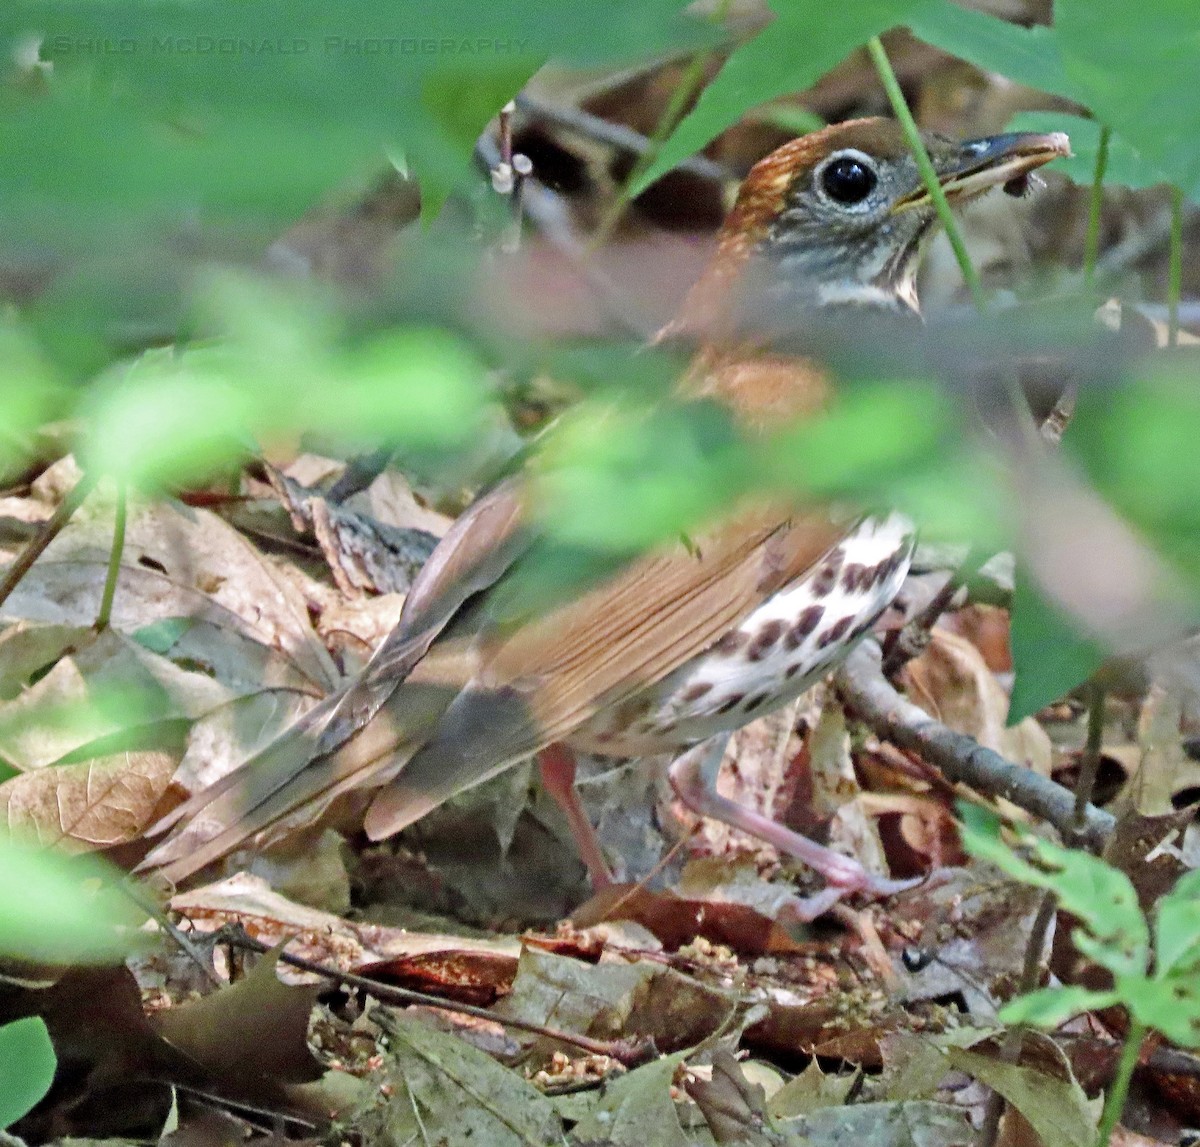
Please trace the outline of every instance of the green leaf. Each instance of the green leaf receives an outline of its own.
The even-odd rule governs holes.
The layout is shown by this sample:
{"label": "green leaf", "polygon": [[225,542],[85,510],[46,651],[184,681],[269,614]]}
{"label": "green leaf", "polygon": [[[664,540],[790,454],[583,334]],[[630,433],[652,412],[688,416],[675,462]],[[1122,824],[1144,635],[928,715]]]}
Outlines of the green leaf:
{"label": "green leaf", "polygon": [[[711,41],[713,28],[683,12],[682,0],[616,0],[602,7],[589,0],[447,0],[432,6],[412,0],[240,0],[107,0],[13,0],[0,6],[0,57],[6,61],[0,91],[0,219],[0,254],[55,279],[37,301],[44,333],[73,372],[93,370],[116,349],[172,337],[189,280],[210,259],[253,261],[285,227],[334,191],[365,190],[395,153],[407,155],[425,186],[427,209],[453,185],[482,183],[470,164],[474,134],[543,58],[554,56],[578,65],[623,65]],[[13,76],[11,61],[32,36],[41,36],[41,63]]]}
{"label": "green leaf", "polygon": [[420,101],[436,130],[414,151],[409,152],[421,176],[421,211],[424,218],[435,216],[454,187],[463,183],[467,177],[474,144],[486,125],[522,87],[540,64],[539,60],[517,60],[482,72],[476,66],[447,67],[431,74],[422,85]]}
{"label": "green leaf", "polygon": [[31,1110],[49,1092],[57,1065],[57,1059],[44,1021],[38,1017],[27,1017],[0,1027],[0,1129],[7,1128]]}
{"label": "green leaf", "polygon": [[1192,871],[1179,879],[1170,893],[1160,899],[1155,910],[1155,975],[1160,976],[1193,971],[1200,960],[1200,871]]}
{"label": "green leaf", "polygon": [[685,1058],[683,1052],[660,1058],[618,1078],[605,1089],[601,1100],[573,1130],[573,1137],[580,1143],[599,1143],[645,1147],[684,1147],[696,1141],[683,1132],[670,1090],[674,1074]]}
{"label": "green leaf", "polygon": [[1181,1045],[1191,1047],[1200,1045],[1200,979],[1192,969],[1182,975],[1156,979],[1135,978],[1117,983],[1122,1000],[1136,1019],[1160,1032],[1169,1039]]}
{"label": "green leaf", "polygon": [[[1087,185],[1093,182],[1101,126],[1096,120],[1057,111],[1032,111],[1017,113],[1005,128],[1009,131],[1049,132],[1064,131],[1070,138],[1072,155],[1052,161],[1047,170],[1059,170],[1079,184]],[[1142,158],[1138,150],[1119,133],[1113,132],[1110,137],[1104,182],[1139,189],[1157,185],[1166,181],[1166,175]]]}
{"label": "green leaf", "polygon": [[197,624],[196,619],[188,617],[167,617],[141,627],[129,636],[145,648],[160,654],[167,654],[185,634]]}
{"label": "green leaf", "polygon": [[917,9],[908,20],[908,26],[915,36],[988,72],[998,73],[1015,82],[1053,94],[1073,98],[1074,87],[1065,70],[1055,28],[1041,26],[1023,27],[987,13],[963,7],[949,0],[932,0]]}
{"label": "green leaf", "polygon": [[1115,386],[1084,387],[1064,445],[1085,465],[1089,479],[1101,494],[1142,532],[1158,551],[1200,587],[1200,501],[1192,495],[1200,486],[1200,453],[1193,446],[1200,436],[1200,392],[1195,385],[1194,361],[1184,356],[1161,355],[1138,363],[1138,372]]}
{"label": "green leaf", "polygon": [[772,6],[776,18],[760,33],[731,54],[716,77],[701,94],[695,106],[664,143],[654,161],[630,189],[634,196],[741,118],[747,111],[781,96],[805,90],[873,36],[907,21],[918,0],[857,0],[855,4],[832,5],[816,0],[777,0]]}
{"label": "green leaf", "polygon": [[68,962],[117,962],[133,948],[136,938],[134,931],[146,918],[117,887],[124,875],[96,857],[67,857],[46,848],[35,848],[9,839],[0,841],[0,870],[5,878],[0,883],[0,955],[35,961]]}
{"label": "green leaf", "polygon": [[1102,121],[1129,140],[1135,140],[1142,156],[1194,199],[1200,191],[1200,102],[1187,97],[1200,73],[1200,42],[1194,0],[1146,0],[1135,5],[1119,0],[1056,0],[1054,14],[1065,70],[1080,99]]}
{"label": "green leaf", "polygon": [[1062,1078],[1044,1069],[1005,1063],[998,1057],[951,1046],[947,1053],[950,1064],[994,1089],[1025,1117],[1042,1147],[1091,1147],[1095,1140],[1094,1118],[1089,1111],[1086,1096],[1061,1053],[1059,1062],[1068,1077]]}
{"label": "green leaf", "polygon": [[1041,989],[1016,998],[1002,1008],[998,1016],[1004,1023],[1014,1025],[1028,1025],[1048,1029],[1052,1029],[1085,1012],[1117,1005],[1123,1002],[1121,994],[1115,990],[1095,991],[1078,986]]}
{"label": "green leaf", "polygon": [[1015,674],[1007,721],[1012,726],[1060,698],[1091,677],[1105,659],[1106,652],[1090,639],[1080,636],[1062,613],[1053,607],[1030,585],[1028,576],[1019,570],[1015,585],[1011,609],[1011,632],[1010,641]]}
{"label": "green leaf", "polygon": [[1027,834],[1020,839],[1038,863],[1032,863],[1009,848],[1001,839],[999,819],[985,810],[960,801],[961,833],[966,850],[1024,883],[1054,891],[1062,909],[1078,917],[1091,935],[1076,932],[1076,944],[1118,976],[1145,974],[1150,960],[1150,935],[1132,884],[1126,875],[1091,854],[1064,848]]}

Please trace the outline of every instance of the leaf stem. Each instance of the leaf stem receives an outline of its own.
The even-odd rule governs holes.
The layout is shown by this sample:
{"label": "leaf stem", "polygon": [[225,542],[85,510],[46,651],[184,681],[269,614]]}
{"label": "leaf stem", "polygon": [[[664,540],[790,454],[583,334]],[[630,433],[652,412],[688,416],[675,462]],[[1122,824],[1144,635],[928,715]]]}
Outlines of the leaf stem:
{"label": "leaf stem", "polygon": [[94,470],[83,472],[73,488],[63,499],[50,519],[43,523],[21,552],[8,567],[0,581],[0,605],[8,598],[38,558],[67,524],[75,512],[95,486],[98,476]]}
{"label": "leaf stem", "polygon": [[985,305],[984,289],[977,272],[972,263],[951,209],[894,71],[891,66],[880,38],[876,35],[867,42],[867,49],[917,164],[918,168],[952,248],[976,309],[982,312]]}
{"label": "leaf stem", "polygon": [[1104,178],[1107,170],[1111,130],[1108,125],[1101,124],[1089,203],[1089,211],[1085,242],[1083,271],[1085,284],[1090,291],[1093,286],[1099,251],[1100,228]]}
{"label": "leaf stem", "polygon": [[[687,104],[703,84],[705,71],[713,55],[710,49],[693,54],[643,150],[619,188],[613,202],[601,219],[589,243],[589,249],[594,251],[608,239],[621,219],[630,201],[630,191],[657,157],[664,142],[677,125]],[[732,0],[720,0],[708,18],[711,23],[718,24],[725,20],[732,5]]]}
{"label": "leaf stem", "polygon": [[1171,218],[1169,260],[1168,306],[1168,347],[1178,346],[1179,324],[1179,308],[1182,286],[1183,212],[1183,193],[1181,188],[1173,186],[1171,190]]}
{"label": "leaf stem", "polygon": [[109,626],[126,536],[127,510],[127,489],[124,481],[119,479],[117,483],[113,538],[100,606],[94,625],[96,631],[101,632]]}
{"label": "leaf stem", "polygon": [[1115,1075],[1106,1097],[1097,1132],[1096,1147],[1107,1147],[1123,1111],[1131,1080],[1147,1030],[1147,1026],[1130,1016],[1128,1029]]}

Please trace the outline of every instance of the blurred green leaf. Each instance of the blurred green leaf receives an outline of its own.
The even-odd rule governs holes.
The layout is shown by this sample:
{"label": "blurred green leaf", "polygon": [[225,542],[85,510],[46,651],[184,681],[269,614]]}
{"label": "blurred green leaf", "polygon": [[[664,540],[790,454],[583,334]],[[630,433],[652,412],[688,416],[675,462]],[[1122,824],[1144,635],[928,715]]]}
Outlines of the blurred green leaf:
{"label": "blurred green leaf", "polygon": [[750,110],[786,94],[804,91],[871,37],[907,21],[919,0],[861,0],[851,5],[832,5],[815,0],[775,0],[771,7],[776,19],[730,55],[718,75],[702,92],[693,110],[679,123],[654,160],[630,188],[632,196],[638,194],[682,160],[700,149]]}
{"label": "blurred green leaf", "polygon": [[[6,128],[0,135],[0,261],[27,267],[50,284],[39,299],[43,332],[80,374],[100,364],[105,345],[136,347],[171,339],[190,277],[210,258],[253,261],[284,227],[335,189],[364,188],[396,153],[406,156],[423,182],[427,210],[456,186],[481,182],[470,160],[474,136],[540,62],[554,55],[576,65],[621,65],[709,41],[713,34],[706,22],[684,15],[682,0],[620,0],[601,8],[585,0],[499,0],[483,8],[468,0],[429,5],[409,0],[351,0],[332,6],[313,0],[162,0],[154,5],[128,0],[15,0],[0,7],[0,115]],[[30,44],[40,44],[40,60],[30,58]],[[67,329],[53,319],[67,311]]]}
{"label": "blurred green leaf", "polygon": [[221,373],[200,365],[200,356],[152,350],[128,367],[115,368],[108,378],[98,380],[88,401],[93,410],[88,441],[80,457],[85,466],[138,486],[161,486],[200,480],[253,453],[253,443],[246,435],[257,419],[254,392]]}
{"label": "blurred green leaf", "polygon": [[67,963],[120,961],[136,944],[138,929],[146,918],[117,886],[125,875],[96,857],[83,856],[68,858],[49,849],[34,847],[9,838],[0,841],[0,940],[0,955],[31,961]]}
{"label": "blurred green leaf", "polygon": [[1013,999],[1000,1010],[999,1017],[1005,1024],[1035,1026],[1047,1029],[1052,1029],[1087,1011],[1118,1005],[1123,1000],[1117,991],[1095,991],[1077,986],[1066,986],[1038,990]]}
{"label": "blurred green leaf", "polygon": [[1083,389],[1064,445],[1083,463],[1090,481],[1118,511],[1127,517],[1196,586],[1200,586],[1200,484],[1200,453],[1194,447],[1200,439],[1200,393],[1195,386],[1196,355],[1191,350],[1172,355],[1163,353],[1140,363],[1134,375],[1118,387],[1093,386]]}
{"label": "blurred green leaf", "polygon": [[890,480],[918,470],[943,447],[951,446],[957,423],[941,389],[934,383],[916,380],[861,381],[845,387],[831,408],[820,416],[779,433],[765,452],[767,471],[772,480],[793,491],[816,495],[861,493],[875,494]]}
{"label": "blurred green leaf", "polygon": [[1012,726],[1058,700],[1091,677],[1104,661],[1106,653],[1099,645],[1080,634],[1063,613],[1048,603],[1023,571],[1018,571],[1010,612],[1010,648],[1015,674],[1006,723]]}
{"label": "blurred green leaf", "polygon": [[1163,975],[1172,972],[1194,973],[1200,960],[1200,871],[1194,870],[1181,877],[1171,891],[1159,900],[1155,910],[1155,940],[1156,974]]}
{"label": "blurred green leaf", "polygon": [[1200,73],[1200,37],[1193,0],[1147,0],[1134,6],[1119,0],[1055,0],[1055,25],[1067,74],[1079,97],[1100,121],[1108,124],[1126,139],[1134,142],[1147,163],[1162,171],[1192,199],[1200,192],[1200,103],[1187,97]]}
{"label": "blurred green leaf", "polygon": [[1187,1047],[1200,1046],[1200,978],[1192,972],[1187,975],[1148,979],[1132,979],[1119,985],[1123,1003],[1140,1022],[1155,1029],[1177,1044]]}
{"label": "blurred green leaf", "polygon": [[57,1059],[44,1020],[35,1016],[20,1019],[0,1027],[0,1129],[7,1128],[30,1111],[49,1092],[57,1066]]}
{"label": "blurred green leaf", "polygon": [[[1032,111],[1017,113],[1005,127],[1009,131],[1051,132],[1062,131],[1070,136],[1072,155],[1052,162],[1047,169],[1061,171],[1078,184],[1087,185],[1093,182],[1101,125],[1095,120],[1063,112]],[[1110,137],[1105,176],[1105,184],[1118,184],[1137,189],[1158,185],[1166,181],[1166,175],[1145,161],[1136,148],[1118,133],[1113,132]]]}
{"label": "blurred green leaf", "polygon": [[1063,66],[1061,50],[1055,28],[1040,26],[1024,27],[985,12],[966,8],[949,0],[930,0],[914,11],[906,23],[915,36],[988,72],[998,73],[1015,82],[1053,94],[1074,99],[1074,87]]}

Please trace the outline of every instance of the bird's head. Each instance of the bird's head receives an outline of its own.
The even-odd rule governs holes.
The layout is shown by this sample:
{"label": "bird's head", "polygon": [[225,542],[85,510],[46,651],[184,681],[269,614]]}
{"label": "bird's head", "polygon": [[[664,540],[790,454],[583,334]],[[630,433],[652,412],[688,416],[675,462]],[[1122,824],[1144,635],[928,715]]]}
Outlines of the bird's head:
{"label": "bird's head", "polygon": [[[791,314],[825,307],[862,306],[916,312],[915,276],[923,243],[935,230],[938,216],[897,122],[876,117],[837,124],[787,143],[753,166],[724,225],[713,262],[689,298],[675,330],[704,336],[722,328],[769,327]],[[1020,195],[1030,172],[1070,150],[1064,134],[1011,133],[961,142],[928,133],[923,138],[939,181],[951,205],[960,205],[999,185]]]}

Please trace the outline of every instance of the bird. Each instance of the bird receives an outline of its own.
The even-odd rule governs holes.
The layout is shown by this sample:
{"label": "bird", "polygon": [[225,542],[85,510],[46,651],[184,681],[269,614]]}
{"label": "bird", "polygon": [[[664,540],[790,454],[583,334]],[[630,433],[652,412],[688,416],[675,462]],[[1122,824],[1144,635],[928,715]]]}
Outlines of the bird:
{"label": "bird", "polygon": [[[794,915],[810,920],[852,892],[883,897],[911,884],[870,874],[858,862],[716,794],[714,777],[730,732],[794,699],[831,670],[870,629],[899,592],[915,545],[913,525],[894,511],[850,516],[837,507],[785,503],[775,496],[748,500],[686,541],[662,545],[542,613],[506,620],[494,607],[538,533],[528,480],[519,472],[485,493],[456,520],[413,582],[397,625],[361,672],[234,771],[181,804],[151,831],[171,831],[141,863],[178,883],[253,838],[272,838],[349,792],[368,800],[363,825],[370,839],[388,838],[451,798],[536,754],[544,783],[564,810],[595,886],[609,880],[607,861],[573,790],[573,761],[579,751],[620,759],[671,752],[670,781],[686,804],[775,844],[822,874],[826,887],[795,902]],[[747,436],[768,433],[826,410],[837,382],[808,331],[877,332],[921,323],[915,279],[922,249],[937,227],[937,214],[901,127],[889,118],[866,118],[835,124],[786,143],[752,167],[718,236],[714,256],[656,342],[693,348],[678,385],[680,401],[720,402]],[[1010,133],[963,141],[923,136],[938,182],[954,207],[997,187],[1023,195],[1031,172],[1070,150],[1065,134]]]}

